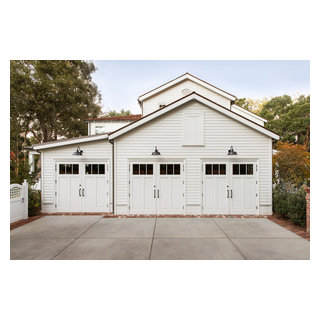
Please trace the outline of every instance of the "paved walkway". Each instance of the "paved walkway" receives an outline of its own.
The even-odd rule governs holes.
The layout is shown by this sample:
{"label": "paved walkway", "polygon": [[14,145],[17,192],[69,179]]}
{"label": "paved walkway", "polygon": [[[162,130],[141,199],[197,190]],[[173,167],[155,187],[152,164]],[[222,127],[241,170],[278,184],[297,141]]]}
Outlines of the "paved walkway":
{"label": "paved walkway", "polygon": [[65,259],[69,260],[80,259],[122,259],[126,260],[137,259],[182,259],[186,260],[203,259],[237,259],[309,259],[310,243],[306,240],[267,219],[259,218],[103,218],[99,216],[47,216],[11,231],[11,259]]}

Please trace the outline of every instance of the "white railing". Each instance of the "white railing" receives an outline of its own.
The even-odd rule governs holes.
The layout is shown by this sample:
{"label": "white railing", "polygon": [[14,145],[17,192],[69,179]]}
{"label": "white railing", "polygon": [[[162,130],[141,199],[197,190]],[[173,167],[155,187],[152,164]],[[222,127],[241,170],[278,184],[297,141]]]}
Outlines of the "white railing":
{"label": "white railing", "polygon": [[22,185],[18,184],[14,184],[10,185],[10,223],[23,219],[27,219],[28,217],[28,184],[26,180],[25,179]]}

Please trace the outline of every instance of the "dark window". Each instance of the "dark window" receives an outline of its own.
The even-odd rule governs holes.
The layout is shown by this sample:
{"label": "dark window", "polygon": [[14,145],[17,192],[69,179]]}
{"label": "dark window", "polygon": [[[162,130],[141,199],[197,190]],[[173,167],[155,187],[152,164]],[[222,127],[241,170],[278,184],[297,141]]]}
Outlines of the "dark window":
{"label": "dark window", "polygon": [[72,173],[75,174],[79,174],[79,164],[73,164],[72,167]]}
{"label": "dark window", "polygon": [[253,175],[253,164],[247,164],[247,175]]}
{"label": "dark window", "polygon": [[239,164],[233,164],[233,175],[239,175]]}
{"label": "dark window", "polygon": [[71,164],[67,164],[66,167],[66,174],[72,174],[72,165]]}
{"label": "dark window", "polygon": [[212,173],[212,165],[210,164],[206,164],[206,175],[211,175]]}
{"label": "dark window", "polygon": [[91,174],[91,165],[90,164],[86,164],[85,167],[85,174]]}
{"label": "dark window", "polygon": [[246,175],[246,164],[240,164],[240,174],[242,175]]}
{"label": "dark window", "polygon": [[64,164],[60,164],[59,167],[59,174],[65,174],[65,165]]}
{"label": "dark window", "polygon": [[180,175],[180,164],[174,164],[174,175]]}
{"label": "dark window", "polygon": [[219,165],[217,164],[213,164],[213,175],[218,175],[219,173]]}
{"label": "dark window", "polygon": [[153,164],[147,164],[147,175],[152,175],[153,173]]}
{"label": "dark window", "polygon": [[166,170],[166,165],[164,164],[160,164],[160,175],[166,175],[167,171]]}
{"label": "dark window", "polygon": [[140,164],[140,175],[145,175],[146,173],[146,164]]}
{"label": "dark window", "polygon": [[226,175],[226,164],[220,164],[220,175]]}
{"label": "dark window", "polygon": [[105,166],[106,165],[102,164],[97,165],[99,166],[99,174],[105,174]]}
{"label": "dark window", "polygon": [[169,175],[173,175],[173,164],[167,164],[167,174]]}
{"label": "dark window", "polygon": [[139,175],[139,164],[133,164],[133,175]]}
{"label": "dark window", "polygon": [[98,164],[92,164],[92,174],[98,174]]}

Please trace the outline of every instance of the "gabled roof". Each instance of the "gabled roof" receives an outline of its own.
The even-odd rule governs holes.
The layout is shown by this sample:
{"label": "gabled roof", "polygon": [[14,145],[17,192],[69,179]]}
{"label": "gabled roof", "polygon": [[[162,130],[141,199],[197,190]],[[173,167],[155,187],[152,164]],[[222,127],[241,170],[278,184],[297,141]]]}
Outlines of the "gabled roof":
{"label": "gabled roof", "polygon": [[62,139],[43,143],[39,144],[33,145],[33,149],[35,150],[39,150],[57,147],[75,144],[80,143],[95,141],[99,140],[108,139],[108,133],[102,133],[104,134],[99,134],[87,136],[82,136],[74,138]]}
{"label": "gabled roof", "polygon": [[103,117],[95,118],[91,118],[85,119],[86,122],[95,121],[135,121],[141,118],[142,116],[141,114],[137,114],[135,115],[129,115],[115,116]]}
{"label": "gabled roof", "polygon": [[216,93],[222,96],[223,96],[231,101],[235,101],[237,97],[221,89],[216,87],[205,81],[194,76],[189,73],[186,73],[158,87],[139,96],[138,99],[139,103],[148,98],[172,86],[187,79],[199,84]]}
{"label": "gabled roof", "polygon": [[173,102],[164,107],[153,112],[140,119],[125,126],[109,134],[109,140],[113,139],[125,134],[134,129],[159,117],[164,114],[169,112],[182,105],[192,100],[195,100],[219,112],[252,128],[274,139],[278,140],[279,136],[272,131],[258,124],[253,121],[246,118],[211,100],[193,91],[192,93]]}

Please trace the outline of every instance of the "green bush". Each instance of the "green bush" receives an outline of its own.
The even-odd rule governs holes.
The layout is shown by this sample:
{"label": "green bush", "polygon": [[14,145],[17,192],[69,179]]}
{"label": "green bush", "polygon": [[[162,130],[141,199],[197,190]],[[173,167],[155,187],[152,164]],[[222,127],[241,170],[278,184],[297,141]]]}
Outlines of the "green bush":
{"label": "green bush", "polygon": [[40,213],[41,207],[41,191],[36,191],[29,188],[28,191],[28,210],[29,216],[34,216]]}
{"label": "green bush", "polygon": [[279,192],[273,192],[273,212],[277,215],[287,218],[293,223],[297,225],[304,226],[306,225],[306,208],[305,191],[297,191],[293,193]]}
{"label": "green bush", "polygon": [[288,216],[291,221],[295,224],[297,225],[304,226],[306,225],[306,205],[305,192],[296,192],[298,193],[293,193],[288,195]]}

